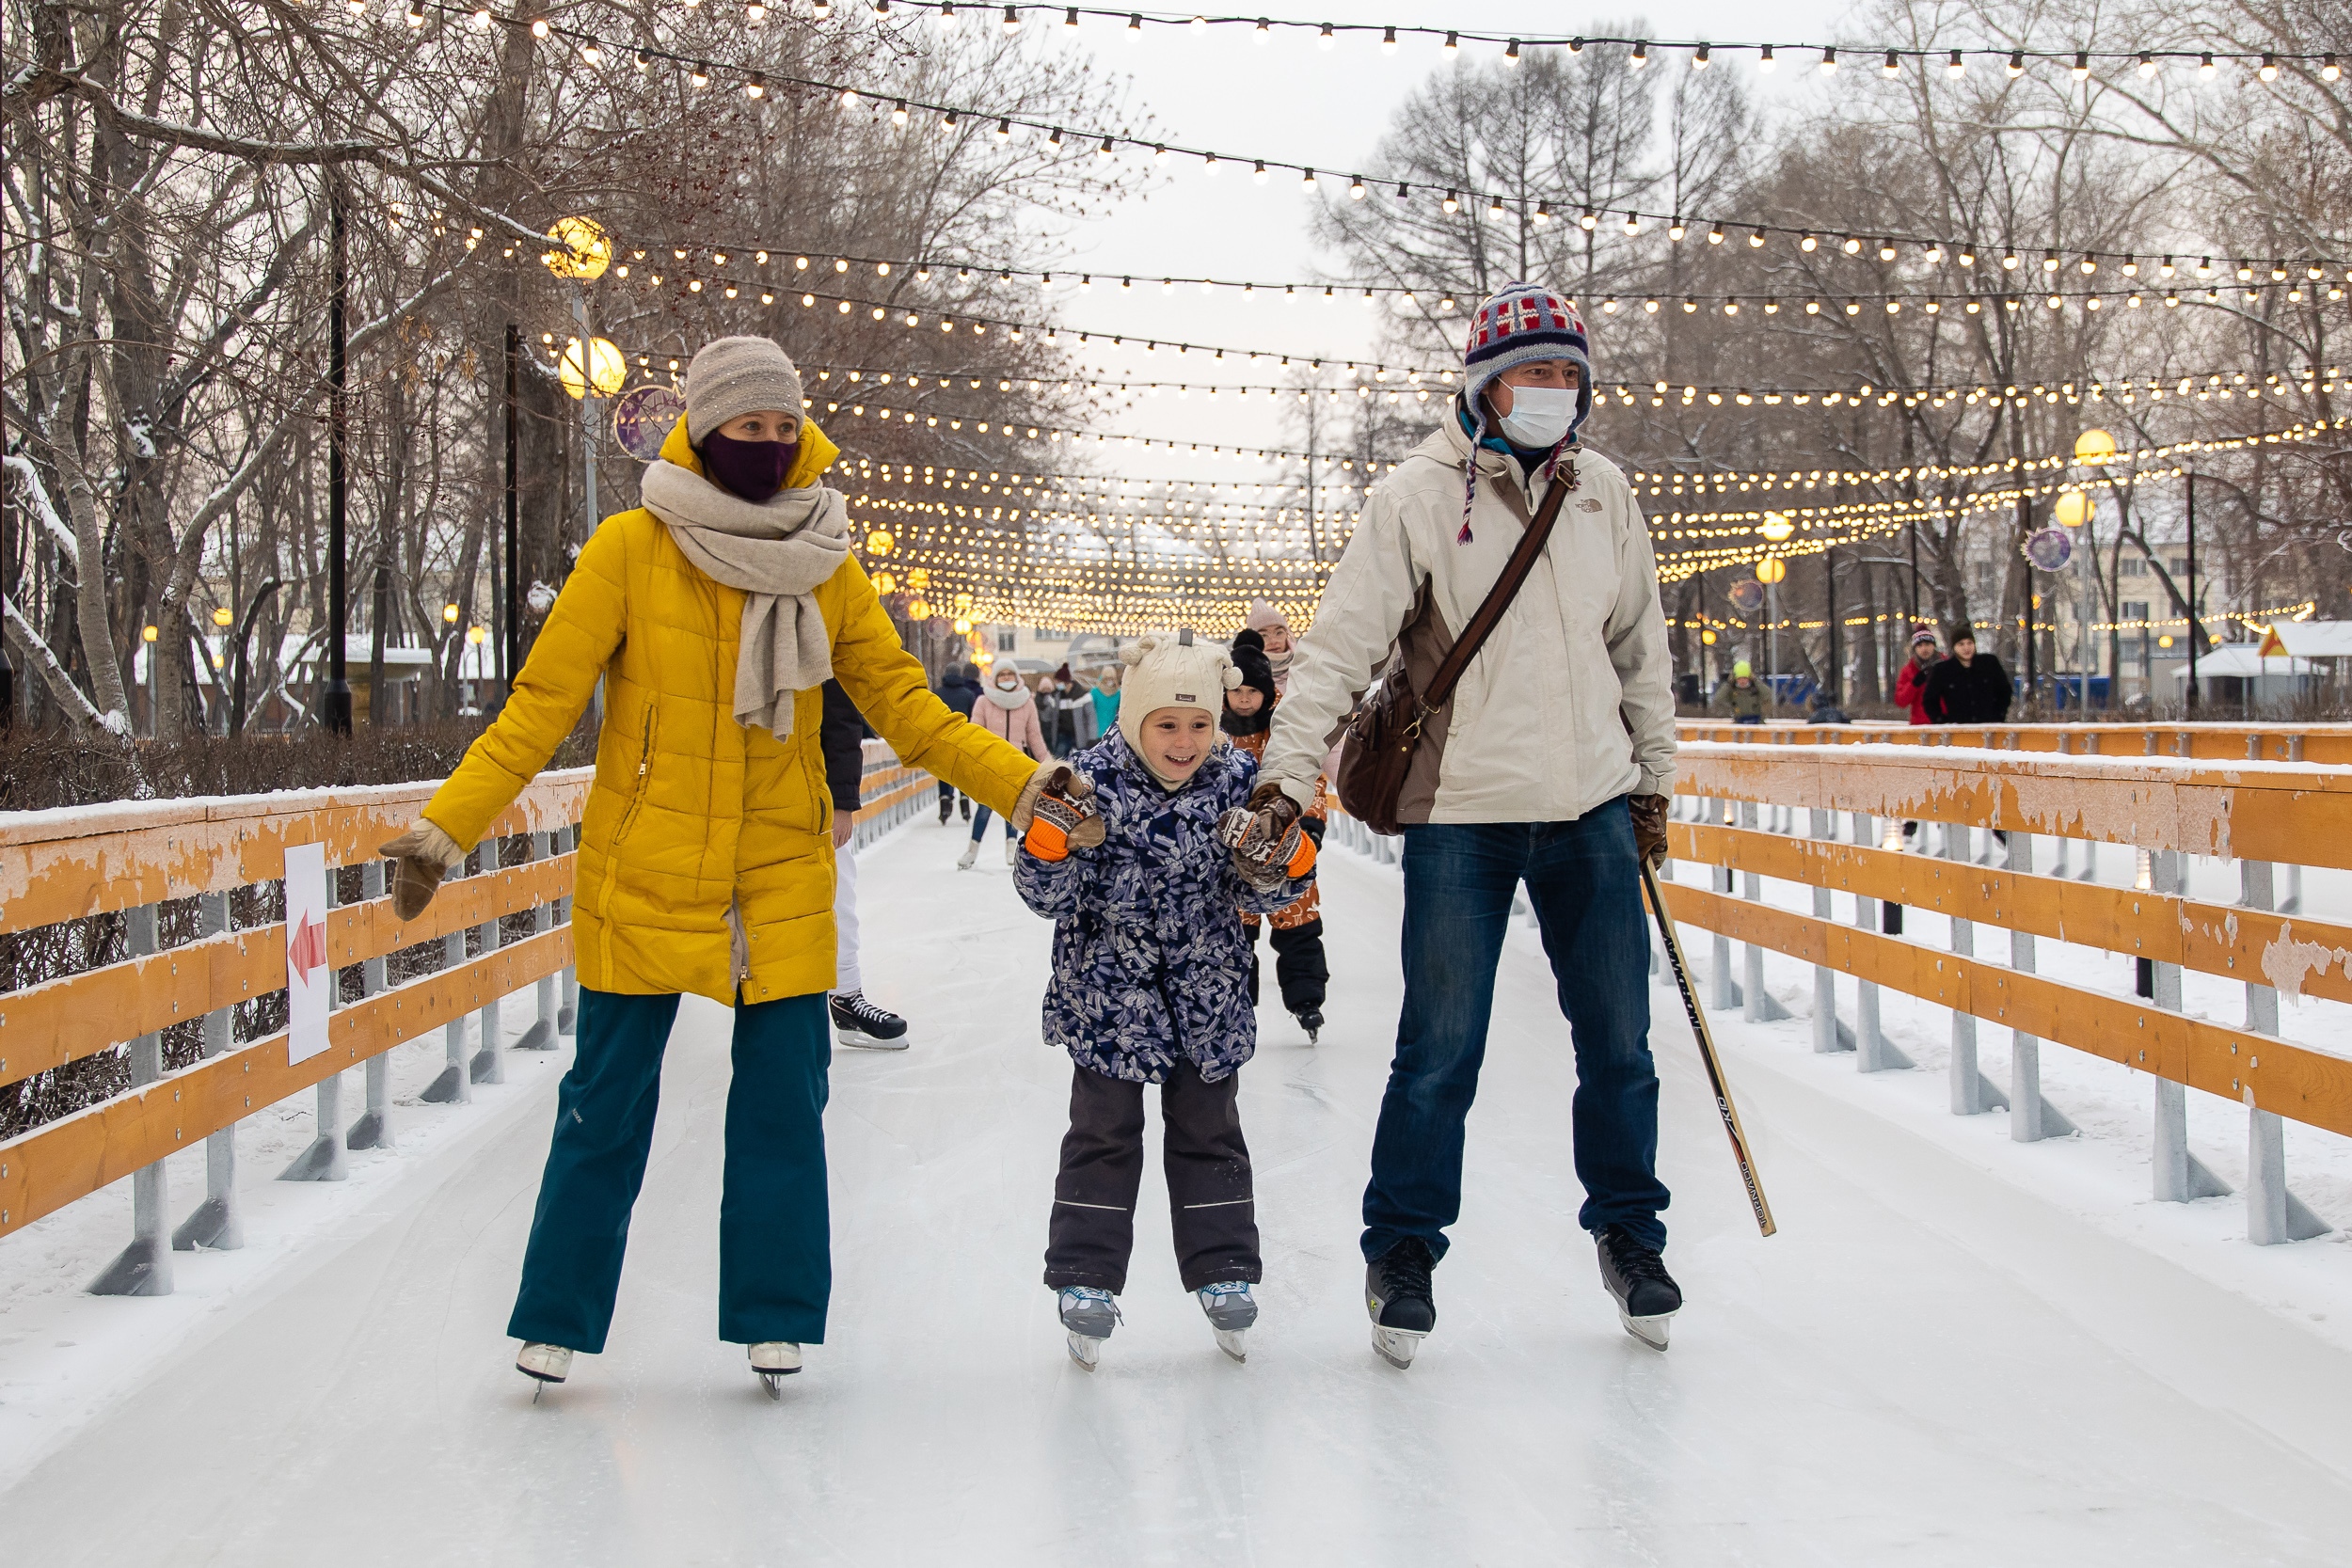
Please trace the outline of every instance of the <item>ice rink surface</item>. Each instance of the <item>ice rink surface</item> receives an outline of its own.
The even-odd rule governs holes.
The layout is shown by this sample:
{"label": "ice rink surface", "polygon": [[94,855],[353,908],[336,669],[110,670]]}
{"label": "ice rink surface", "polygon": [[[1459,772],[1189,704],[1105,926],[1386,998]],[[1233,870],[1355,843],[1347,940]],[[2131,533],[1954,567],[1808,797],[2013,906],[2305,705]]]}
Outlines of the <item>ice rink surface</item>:
{"label": "ice rink surface", "polygon": [[905,1054],[836,1051],[829,1120],[835,1274],[830,1338],[773,1404],[715,1330],[716,1222],[727,1014],[691,999],[681,1011],[611,1347],[534,1407],[502,1335],[545,1149],[555,1073],[532,1074],[535,1107],[369,1200],[163,1354],[142,1390],[81,1424],[0,1493],[0,1558],[12,1564],[2341,1564],[2352,1528],[2352,1354],[2304,1326],[1751,1053],[1727,1024],[1729,1060],[1782,1233],[1757,1238],[1671,990],[1655,990],[1672,1264],[1689,1297],[1666,1355],[1622,1334],[1573,1216],[1567,1039],[1533,933],[1513,928],[1470,1149],[1465,1216],[1437,1279],[1440,1326],[1409,1373],[1378,1363],[1368,1345],[1356,1213],[1397,1008],[1396,873],[1336,850],[1324,861],[1335,994],[1319,1049],[1272,1006],[1242,1093],[1267,1263],[1249,1365],[1229,1363],[1175,1276],[1157,1175],[1149,1178],[1125,1320],[1092,1376],[1071,1366],[1039,1272],[1070,1066],[1037,1038],[1048,927],[1017,903],[993,833],[977,869],[950,869],[963,833],[921,822],[866,853],[862,869],[868,992],[914,1021]]}

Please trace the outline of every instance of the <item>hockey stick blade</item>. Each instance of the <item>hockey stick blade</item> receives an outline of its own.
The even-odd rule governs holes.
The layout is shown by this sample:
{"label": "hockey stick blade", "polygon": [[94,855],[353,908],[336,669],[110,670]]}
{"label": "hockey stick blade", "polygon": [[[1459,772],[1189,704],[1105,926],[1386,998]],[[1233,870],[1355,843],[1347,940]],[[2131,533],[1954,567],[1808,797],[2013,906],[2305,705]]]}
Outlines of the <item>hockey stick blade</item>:
{"label": "hockey stick blade", "polygon": [[1732,1147],[1754,1214],[1763,1236],[1774,1235],[1777,1227],[1762,1188],[1703,1011],[1695,998],[1674,926],[1663,901],[1648,858],[1643,855],[1638,860],[1645,895],[1655,916],[1667,957],[1701,1054],[1721,1117]]}

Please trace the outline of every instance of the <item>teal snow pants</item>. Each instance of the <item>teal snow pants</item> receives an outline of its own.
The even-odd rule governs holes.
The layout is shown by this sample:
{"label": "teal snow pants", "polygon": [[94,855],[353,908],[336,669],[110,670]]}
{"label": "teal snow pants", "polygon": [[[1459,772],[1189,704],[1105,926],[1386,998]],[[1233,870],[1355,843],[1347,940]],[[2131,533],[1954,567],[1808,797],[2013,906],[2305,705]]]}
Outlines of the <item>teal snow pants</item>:
{"label": "teal snow pants", "polygon": [[[735,1007],[720,1224],[719,1337],[723,1342],[822,1342],[830,1288],[829,1217],[822,1114],[827,1101],[831,1045],[822,993]],[[535,1209],[509,1337],[597,1354],[603,1351],[614,1306],[633,1204],[641,1188],[656,1118],[661,1062],[680,1000],[676,994],[626,995],[580,988],[575,1061],[560,1085],[555,1130]]]}

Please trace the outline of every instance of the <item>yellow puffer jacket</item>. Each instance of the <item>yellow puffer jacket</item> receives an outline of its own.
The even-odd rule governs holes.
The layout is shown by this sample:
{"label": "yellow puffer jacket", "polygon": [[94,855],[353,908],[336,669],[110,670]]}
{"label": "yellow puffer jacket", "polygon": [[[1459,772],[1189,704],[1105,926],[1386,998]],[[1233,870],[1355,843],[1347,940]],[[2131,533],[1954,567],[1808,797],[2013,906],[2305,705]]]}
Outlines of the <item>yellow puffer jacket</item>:
{"label": "yellow puffer jacket", "polygon": [[[424,815],[461,844],[475,844],[575,725],[603,673],[606,709],[581,837],[573,914],[580,982],[595,990],[635,994],[691,992],[732,1004],[737,992],[727,913],[736,905],[749,949],[740,995],[753,1002],[827,991],[834,982],[833,810],[819,744],[821,691],[798,692],[791,738],[738,723],[731,711],[743,593],[718,583],[688,562],[663,523],[642,507],[606,518],[582,549],[500,715],[426,806]],[[908,765],[933,772],[999,814],[1008,813],[1038,764],[939,702],[901,642],[854,557],[817,590],[835,674],[862,712]],[[788,486],[816,484],[839,450],[808,421]],[[681,420],[662,448],[666,460],[702,472]]]}

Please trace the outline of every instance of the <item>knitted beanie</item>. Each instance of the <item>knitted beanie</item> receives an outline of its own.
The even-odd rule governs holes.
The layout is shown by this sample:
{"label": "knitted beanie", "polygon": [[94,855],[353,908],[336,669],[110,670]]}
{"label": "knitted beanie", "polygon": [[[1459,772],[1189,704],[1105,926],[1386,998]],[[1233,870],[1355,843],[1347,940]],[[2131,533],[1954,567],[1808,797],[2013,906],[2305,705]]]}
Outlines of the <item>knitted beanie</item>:
{"label": "knitted beanie", "polygon": [[795,366],[779,345],[766,338],[735,335],[708,341],[692,358],[686,372],[685,388],[689,437],[696,443],[729,420],[749,413],[782,410],[800,418],[803,408],[803,382]]}
{"label": "knitted beanie", "polygon": [[1237,634],[1232,645],[1231,657],[1241,674],[1240,686],[1254,687],[1262,692],[1270,706],[1278,698],[1273,668],[1265,650],[1262,634],[1254,629],[1246,629]]}
{"label": "knitted beanie", "polygon": [[[1483,302],[1474,314],[1465,350],[1463,406],[1473,426],[1471,436],[1473,453],[1487,438],[1489,413],[1483,395],[1493,379],[1516,366],[1535,361],[1567,359],[1581,371],[1576,410],[1567,431],[1546,462],[1545,474],[1555,472],[1562,451],[1573,441],[1591,410],[1593,375],[1584,325],[1572,303],[1540,285],[1514,280]],[[1456,542],[1470,542],[1469,518],[1475,496],[1476,463],[1468,465],[1463,525]]]}
{"label": "knitted beanie", "polygon": [[1197,707],[1214,716],[1222,712],[1224,692],[1242,684],[1242,673],[1232,661],[1224,645],[1198,637],[1190,627],[1176,631],[1148,633],[1120,652],[1125,668],[1116,722],[1131,749],[1142,755],[1139,736],[1144,721],[1152,712],[1168,707]]}
{"label": "knitted beanie", "polygon": [[1262,633],[1279,626],[1286,632],[1290,630],[1286,616],[1279,610],[1263,599],[1252,599],[1246,612],[1243,625],[1248,629]]}

